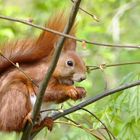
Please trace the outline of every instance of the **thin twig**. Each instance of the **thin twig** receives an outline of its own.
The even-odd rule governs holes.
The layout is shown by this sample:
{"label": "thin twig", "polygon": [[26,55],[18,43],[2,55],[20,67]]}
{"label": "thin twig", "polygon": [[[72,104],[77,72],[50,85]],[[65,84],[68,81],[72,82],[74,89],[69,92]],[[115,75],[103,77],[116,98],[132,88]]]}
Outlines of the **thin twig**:
{"label": "thin twig", "polygon": [[[140,64],[140,61],[136,61],[138,62],[128,62],[124,63],[112,64],[108,65],[104,64],[102,64],[98,66],[87,66],[88,71],[96,70],[100,69],[104,69],[108,67],[113,67],[120,66],[129,65],[133,65]],[[92,67],[93,67],[93,68],[92,69]]]}
{"label": "thin twig", "polygon": [[[70,121],[79,126],[79,128],[81,128],[81,124],[80,124],[73,120],[65,116],[62,118],[64,118]],[[99,130],[98,133],[100,133],[106,140],[106,138]],[[90,131],[94,129],[88,129]]]}
{"label": "thin twig", "polygon": [[[99,22],[99,20],[96,15],[92,14],[80,7],[79,8],[80,10],[84,12],[88,15],[92,17],[95,21]],[[74,0],[71,0],[71,2],[74,2]]]}
{"label": "thin twig", "polygon": [[48,112],[53,111],[59,111],[59,109],[44,109],[46,110],[41,110],[40,113]]}
{"label": "thin twig", "polygon": [[9,59],[2,54],[2,52],[0,52],[0,55],[5,59],[11,63],[14,67],[24,74],[24,75],[30,82],[31,80],[31,84],[32,83],[37,87],[39,87],[39,85],[33,81],[33,80],[30,76],[25,73],[23,69],[18,66]]}
{"label": "thin twig", "polygon": [[131,48],[140,49],[140,46],[138,45],[124,45],[112,44],[102,43],[94,42],[83,39],[79,39],[73,36],[63,33],[57,31],[44,27],[37,25],[27,21],[15,18],[8,17],[0,15],[0,18],[3,19],[11,21],[20,23],[31,26],[38,29],[50,32],[56,34],[57,34],[61,36],[75,40],[79,42],[83,42],[83,41],[88,44],[100,46],[109,47],[114,48],[112,47],[123,48]]}
{"label": "thin twig", "polygon": [[[83,130],[87,132],[98,139],[99,140],[105,140],[100,136],[98,135],[94,129],[90,129],[86,128],[80,124],[78,124],[74,123],[75,121],[73,122],[74,121],[70,119],[69,120],[73,123],[68,122],[62,121],[56,121],[53,123],[61,123],[66,124],[72,126],[74,126]],[[98,131],[98,133],[99,133],[99,132]]]}
{"label": "thin twig", "polygon": [[84,108],[81,109],[87,112],[91,115],[103,125],[106,131],[107,132],[110,139],[111,140],[112,140],[111,135],[110,137],[110,133],[108,129],[104,123],[102,123],[102,121],[94,114],[88,110]]}
{"label": "thin twig", "polygon": [[[45,93],[46,87],[47,89],[48,84],[53,72],[54,72],[56,66],[63,47],[64,42],[66,38],[65,37],[61,37],[56,45],[56,50],[55,48],[54,54],[52,58],[52,61],[50,65],[43,81],[40,87],[39,88],[38,96],[33,109],[32,116],[32,120],[33,124],[29,123],[28,122],[23,132],[23,134],[21,140],[30,140],[30,137],[34,122],[35,122],[36,118],[39,113],[41,107],[42,101]],[[74,21],[76,17],[79,7],[81,0],[76,0],[72,8],[70,15],[69,20],[65,27],[64,32],[64,34],[68,34],[70,31],[74,23]]]}
{"label": "thin twig", "polygon": [[64,118],[74,123],[75,124],[80,126],[82,124],[80,124],[73,120],[65,116],[62,118]]}
{"label": "thin twig", "polygon": [[109,138],[112,140],[111,135],[110,137],[110,133],[114,139],[115,140],[116,139],[114,135],[112,133],[107,127],[95,114],[88,110],[84,108],[81,109],[89,113],[90,114],[103,125],[108,134]]}
{"label": "thin twig", "polygon": [[63,112],[63,109],[61,108],[57,108],[59,109],[45,109],[40,111],[40,113],[53,111],[62,112]]}

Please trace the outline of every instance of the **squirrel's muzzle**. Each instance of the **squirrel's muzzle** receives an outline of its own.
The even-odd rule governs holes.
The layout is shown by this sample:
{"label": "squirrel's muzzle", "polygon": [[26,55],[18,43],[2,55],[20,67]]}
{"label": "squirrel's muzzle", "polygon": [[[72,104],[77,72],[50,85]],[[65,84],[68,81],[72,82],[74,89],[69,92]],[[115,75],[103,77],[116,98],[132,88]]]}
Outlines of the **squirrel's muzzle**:
{"label": "squirrel's muzzle", "polygon": [[73,81],[80,82],[86,79],[86,75],[84,74],[74,74],[73,77]]}

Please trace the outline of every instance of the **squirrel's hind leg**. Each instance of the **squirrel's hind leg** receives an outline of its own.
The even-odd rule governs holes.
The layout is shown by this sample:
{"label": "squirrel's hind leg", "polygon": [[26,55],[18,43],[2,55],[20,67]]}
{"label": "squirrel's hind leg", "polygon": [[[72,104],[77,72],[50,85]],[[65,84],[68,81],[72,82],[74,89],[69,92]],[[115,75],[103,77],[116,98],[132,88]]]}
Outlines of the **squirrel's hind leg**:
{"label": "squirrel's hind leg", "polygon": [[31,106],[30,99],[29,97],[27,88],[25,84],[21,82],[15,82],[6,87],[4,91],[3,92],[5,93],[0,93],[1,94],[3,94],[2,98],[0,100],[0,130],[5,131],[21,131],[24,126],[23,125],[23,121],[24,119],[31,110]]}

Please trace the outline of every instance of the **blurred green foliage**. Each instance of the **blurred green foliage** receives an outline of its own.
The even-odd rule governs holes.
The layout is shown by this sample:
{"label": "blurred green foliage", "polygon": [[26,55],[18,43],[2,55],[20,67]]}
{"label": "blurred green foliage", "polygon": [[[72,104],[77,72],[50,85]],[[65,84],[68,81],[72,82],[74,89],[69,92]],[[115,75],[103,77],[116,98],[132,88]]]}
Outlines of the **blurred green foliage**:
{"label": "blurred green foliage", "polygon": [[[77,19],[78,24],[77,35],[78,38],[104,43],[128,44],[135,45],[139,44],[140,24],[139,16],[140,6],[140,0],[86,0],[81,2],[81,7],[97,16],[101,22],[97,22],[92,18],[80,10]],[[87,107],[87,109],[94,113],[105,123],[108,128],[115,136],[119,140],[140,140],[140,87],[134,87],[134,88],[123,91],[95,103]],[[23,0],[25,1],[17,0],[0,0],[0,14],[2,15],[26,20],[33,19],[33,23],[35,23],[43,26],[51,15],[56,14],[62,10],[70,11],[72,4],[70,0]],[[95,70],[87,74],[87,80],[80,84],[86,88],[87,92],[87,98],[93,97],[106,89],[111,89],[120,85],[121,84],[129,83],[136,80],[140,79],[140,65],[129,65],[119,67],[107,68],[103,70]],[[82,49],[81,43],[78,43],[78,50],[84,59],[87,65],[96,66],[102,64],[109,64],[139,61],[140,59],[140,51],[136,49],[109,48],[101,46],[89,45],[87,43],[87,49]],[[62,124],[56,124],[52,132],[48,132],[44,130],[38,135],[36,139],[41,140],[49,139],[52,140],[92,140],[97,139],[85,131],[75,127]],[[8,40],[15,40],[25,38],[38,36],[41,31],[29,26],[0,19],[0,40],[2,44]],[[80,110],[68,116],[83,125],[84,127],[99,130],[103,127],[100,122],[84,111]],[[10,134],[6,134],[0,133],[0,138],[8,140],[19,139],[19,135],[14,133]],[[68,108],[69,104],[64,104],[64,108]],[[73,105],[77,103],[70,101],[69,103]],[[102,133],[107,136],[105,132],[101,130]]]}

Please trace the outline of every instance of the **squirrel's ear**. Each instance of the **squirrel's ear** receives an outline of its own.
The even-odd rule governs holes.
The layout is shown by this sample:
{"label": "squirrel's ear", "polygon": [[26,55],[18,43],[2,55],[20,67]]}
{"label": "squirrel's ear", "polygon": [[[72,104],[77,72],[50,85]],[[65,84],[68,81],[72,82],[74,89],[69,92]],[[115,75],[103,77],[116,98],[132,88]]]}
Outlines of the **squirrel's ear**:
{"label": "squirrel's ear", "polygon": [[66,51],[70,50],[74,50],[75,52],[76,48],[76,40],[72,39],[67,39],[64,44],[63,50]]}

